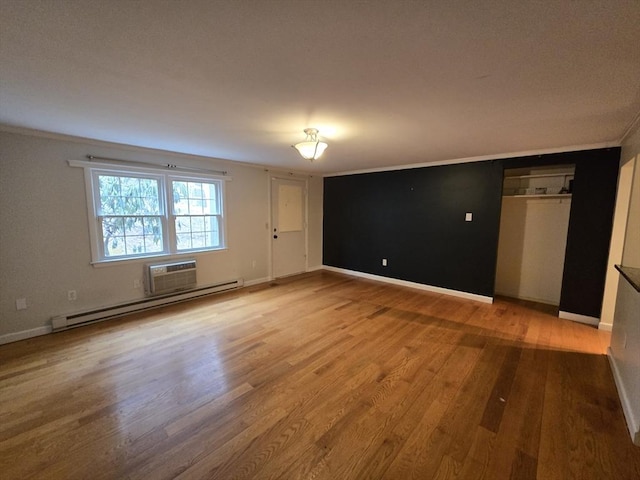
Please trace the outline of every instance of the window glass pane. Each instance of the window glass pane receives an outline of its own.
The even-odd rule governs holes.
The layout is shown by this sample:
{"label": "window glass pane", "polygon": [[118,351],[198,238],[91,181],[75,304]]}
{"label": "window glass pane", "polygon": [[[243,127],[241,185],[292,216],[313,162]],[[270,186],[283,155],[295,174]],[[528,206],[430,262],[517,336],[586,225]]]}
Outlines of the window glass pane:
{"label": "window glass pane", "polygon": [[125,247],[127,255],[132,255],[144,253],[144,237],[136,235],[132,235],[128,236],[125,236]]}
{"label": "window glass pane", "polygon": [[178,233],[176,236],[177,246],[178,250],[183,250],[190,249],[192,248],[191,239],[191,234],[189,233],[183,234],[185,233]]}
{"label": "window glass pane", "polygon": [[[151,236],[145,236],[145,253],[157,253],[163,251],[163,245],[161,241],[156,241],[156,238]],[[159,239],[161,240],[161,235]]]}
{"label": "window glass pane", "polygon": [[105,252],[105,257],[120,256],[125,254],[125,241],[123,236],[112,236],[105,240],[104,248]]}
{"label": "window glass pane", "polygon": [[98,179],[99,181],[99,186],[101,194],[108,196],[120,196],[120,177],[116,176],[106,175],[99,175]]}
{"label": "window glass pane", "polygon": [[200,216],[193,216],[195,217],[191,217],[191,225],[192,231],[197,232],[195,231],[200,232],[204,231],[205,222],[204,221],[204,217]]}
{"label": "window glass pane", "polygon": [[156,214],[160,213],[159,199],[156,193],[156,196],[147,196],[141,198],[141,209],[140,213],[145,214]]}
{"label": "window glass pane", "polygon": [[207,242],[208,246],[213,247],[220,247],[221,245],[219,232],[218,217],[207,217],[206,222],[206,230]]}
{"label": "window glass pane", "polygon": [[218,195],[218,187],[216,182],[172,181],[173,201],[174,205],[173,213],[179,215],[186,215],[219,214]]}
{"label": "window glass pane", "polygon": [[177,234],[178,233],[186,233],[191,232],[191,224],[190,217],[176,217],[175,222],[175,226]]}
{"label": "window glass pane", "polygon": [[206,209],[205,213],[212,214],[219,214],[217,197],[218,199],[217,190],[217,184],[206,184],[204,190],[205,196],[203,197],[207,200],[206,205]]}
{"label": "window glass pane", "polygon": [[106,215],[115,214],[120,214],[122,210],[119,176],[100,175],[98,178],[100,202],[100,207],[101,213]]}
{"label": "window glass pane", "polygon": [[159,218],[155,217],[144,217],[143,221],[144,223],[144,232],[145,236],[152,236],[161,237],[161,222]]}
{"label": "window glass pane", "polygon": [[121,194],[126,197],[133,196],[140,196],[140,191],[139,187],[140,179],[136,177],[128,177],[122,176],[124,177],[120,177],[120,184]]}
{"label": "window glass pane", "polygon": [[178,238],[178,250],[194,249],[201,248],[219,248],[221,245],[221,241],[219,229],[219,219],[214,216],[194,216],[188,217],[185,216],[176,218],[176,230]]}
{"label": "window glass pane", "polygon": [[140,184],[141,196],[147,197],[149,198],[158,197],[158,188],[157,181],[153,179],[140,178]]}
{"label": "window glass pane", "polygon": [[139,255],[147,253],[155,253],[163,251],[164,247],[162,228],[162,223],[160,217],[133,217],[103,217],[102,221],[103,243],[104,253],[105,257],[113,257],[131,255]]}
{"label": "window glass pane", "polygon": [[193,232],[192,235],[192,248],[204,248],[207,246],[205,240],[205,233],[203,232]]}
{"label": "window glass pane", "polygon": [[188,182],[189,199],[190,198],[195,199],[200,198],[201,200],[202,196],[202,183],[198,182]]}
{"label": "window glass pane", "polygon": [[191,215],[195,215],[202,214],[203,212],[203,203],[202,199],[198,199],[190,198],[189,201],[189,212]]}
{"label": "window glass pane", "polygon": [[141,213],[141,204],[142,206],[141,199],[138,197],[128,196],[123,199],[124,201],[124,213],[131,214]]}
{"label": "window glass pane", "polygon": [[99,210],[101,215],[116,215],[149,214],[157,215],[161,213],[159,194],[159,185],[157,179],[142,178],[110,175],[98,175],[99,195]]}
{"label": "window glass pane", "polygon": [[123,219],[119,217],[104,217],[102,221],[102,225],[103,237],[106,239],[115,236],[119,232],[123,232]]}
{"label": "window glass pane", "polygon": [[181,181],[172,181],[173,202],[174,214],[180,215],[184,214],[188,214],[188,191],[187,182]]}
{"label": "window glass pane", "polygon": [[138,235],[142,234],[143,230],[142,217],[124,217],[124,230],[125,236],[131,236]]}

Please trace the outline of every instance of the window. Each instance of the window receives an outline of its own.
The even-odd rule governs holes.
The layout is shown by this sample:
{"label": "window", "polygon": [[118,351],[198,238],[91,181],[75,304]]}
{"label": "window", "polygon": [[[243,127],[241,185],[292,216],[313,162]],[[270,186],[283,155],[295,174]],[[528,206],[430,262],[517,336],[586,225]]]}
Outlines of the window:
{"label": "window", "polygon": [[176,235],[176,247],[178,251],[198,249],[210,249],[221,248],[222,242],[220,225],[221,221],[220,200],[219,196],[220,190],[218,184],[210,181],[200,181],[171,179],[172,186],[173,212]]}
{"label": "window", "polygon": [[89,168],[93,207],[90,217],[94,223],[92,253],[96,262],[221,249],[225,248],[223,206],[223,181],[214,177],[170,175],[135,169],[130,170],[120,169]]}
{"label": "window", "polygon": [[95,182],[98,229],[101,233],[100,249],[101,255],[104,259],[162,253],[165,249],[163,221],[164,211],[161,199],[162,187],[161,178],[157,177],[148,178],[136,176],[96,172]]}

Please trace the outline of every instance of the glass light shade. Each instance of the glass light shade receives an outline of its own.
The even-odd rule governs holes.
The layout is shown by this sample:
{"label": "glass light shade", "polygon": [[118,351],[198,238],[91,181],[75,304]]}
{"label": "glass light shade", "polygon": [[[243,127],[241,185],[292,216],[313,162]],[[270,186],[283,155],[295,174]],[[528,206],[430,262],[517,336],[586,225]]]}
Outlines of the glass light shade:
{"label": "glass light shade", "polygon": [[302,157],[308,160],[314,160],[320,157],[326,148],[327,148],[328,144],[323,142],[317,141],[304,141],[306,142],[301,142],[293,146],[299,151],[299,152]]}

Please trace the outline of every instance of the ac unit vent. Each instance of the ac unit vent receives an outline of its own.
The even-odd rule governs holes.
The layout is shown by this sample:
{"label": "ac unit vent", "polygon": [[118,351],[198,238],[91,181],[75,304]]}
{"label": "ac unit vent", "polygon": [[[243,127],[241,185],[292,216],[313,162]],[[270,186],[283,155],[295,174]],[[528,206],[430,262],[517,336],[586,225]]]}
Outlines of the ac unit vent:
{"label": "ac unit vent", "polygon": [[188,260],[179,262],[156,264],[151,264],[147,265],[147,294],[150,296],[160,295],[183,290],[187,290],[195,287],[197,283],[196,272],[196,260]]}

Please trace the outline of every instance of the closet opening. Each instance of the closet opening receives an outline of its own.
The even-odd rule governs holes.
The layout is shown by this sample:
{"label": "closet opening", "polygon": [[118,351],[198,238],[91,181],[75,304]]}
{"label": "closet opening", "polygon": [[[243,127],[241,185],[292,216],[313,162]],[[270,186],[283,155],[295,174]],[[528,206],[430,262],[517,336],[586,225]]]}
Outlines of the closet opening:
{"label": "closet opening", "polygon": [[549,305],[557,307],[560,303],[560,299],[571,204],[571,197],[575,165],[555,165],[543,167],[532,167],[513,169],[505,169],[504,174],[502,205],[499,234],[495,290],[496,295]]}

